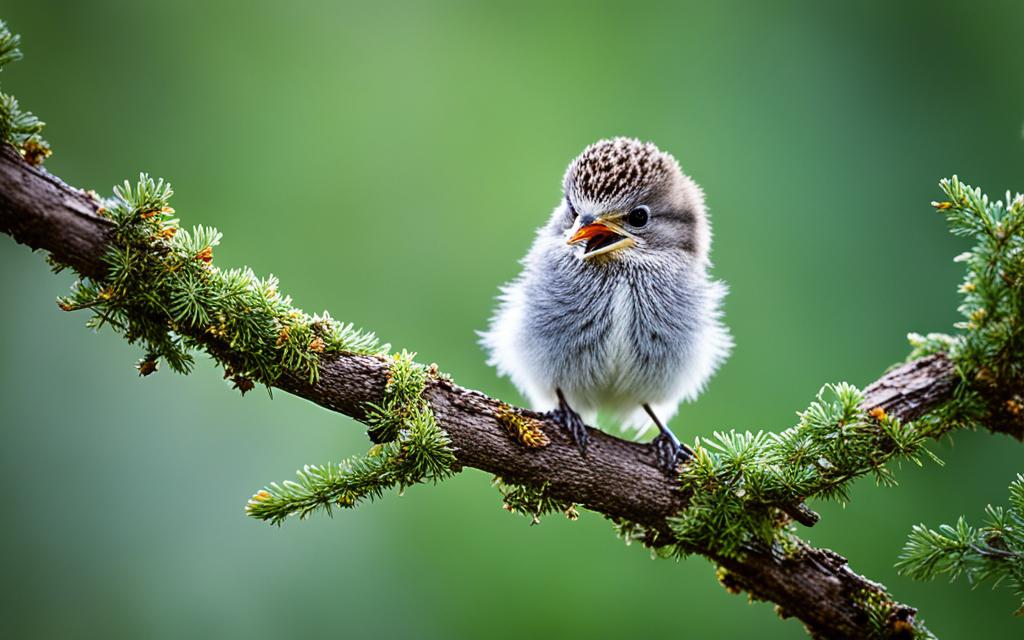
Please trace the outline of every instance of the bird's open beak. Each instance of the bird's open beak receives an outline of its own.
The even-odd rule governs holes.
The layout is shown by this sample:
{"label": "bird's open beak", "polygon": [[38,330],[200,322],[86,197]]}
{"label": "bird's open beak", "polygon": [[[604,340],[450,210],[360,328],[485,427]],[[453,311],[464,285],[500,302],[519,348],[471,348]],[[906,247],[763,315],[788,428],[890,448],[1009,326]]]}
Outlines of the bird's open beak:
{"label": "bird's open beak", "polygon": [[635,245],[633,237],[620,226],[608,219],[601,219],[597,221],[580,227],[567,242],[570,246],[586,241],[585,250],[582,258],[589,258],[626,248]]}

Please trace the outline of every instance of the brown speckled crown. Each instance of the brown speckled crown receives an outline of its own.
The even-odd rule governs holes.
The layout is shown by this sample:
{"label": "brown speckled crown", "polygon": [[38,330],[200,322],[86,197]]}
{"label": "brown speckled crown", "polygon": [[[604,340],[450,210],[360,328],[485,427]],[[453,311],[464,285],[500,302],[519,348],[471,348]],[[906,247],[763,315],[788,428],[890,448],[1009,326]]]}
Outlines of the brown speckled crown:
{"label": "brown speckled crown", "polygon": [[661,151],[652,143],[629,138],[620,137],[612,139],[599,141],[589,146],[569,165],[564,180],[565,193],[573,203],[609,204],[623,202],[646,192],[679,170],[678,163],[672,155]]}

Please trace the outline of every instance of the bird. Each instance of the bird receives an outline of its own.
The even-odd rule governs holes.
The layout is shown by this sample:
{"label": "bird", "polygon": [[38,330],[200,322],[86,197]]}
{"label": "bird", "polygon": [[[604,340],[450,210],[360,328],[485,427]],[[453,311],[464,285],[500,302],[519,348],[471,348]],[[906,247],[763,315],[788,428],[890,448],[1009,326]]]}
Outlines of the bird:
{"label": "bird", "polygon": [[675,157],[651,143],[628,137],[615,137],[590,144],[569,164],[563,178],[561,199],[545,224],[539,227],[530,249],[521,262],[522,272],[502,288],[488,328],[479,334],[490,365],[514,384],[533,406],[566,430],[585,458],[589,438],[586,423],[594,424],[598,413],[641,435],[655,425],[659,432],[652,442],[658,466],[671,476],[694,455],[666,425],[684,400],[694,401],[733,348],[733,338],[722,317],[727,286],[710,275],[711,229],[703,191],[681,168]]}

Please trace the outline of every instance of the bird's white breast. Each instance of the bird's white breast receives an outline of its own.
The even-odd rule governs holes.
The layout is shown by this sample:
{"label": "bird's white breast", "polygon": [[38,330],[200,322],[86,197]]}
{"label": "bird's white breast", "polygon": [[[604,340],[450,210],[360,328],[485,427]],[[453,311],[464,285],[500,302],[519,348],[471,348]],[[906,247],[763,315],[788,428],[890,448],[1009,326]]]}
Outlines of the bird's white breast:
{"label": "bird's white breast", "polygon": [[511,379],[537,410],[549,410],[556,405],[555,388],[563,390],[571,406],[591,424],[599,411],[621,424],[642,430],[652,425],[641,405],[650,404],[658,416],[667,422],[683,399],[693,399],[728,352],[732,343],[718,315],[725,287],[702,276],[696,278],[679,268],[644,269],[611,277],[580,263],[576,257],[564,256],[564,244],[540,238],[525,261],[523,275],[506,287],[489,331],[482,335],[484,345],[490,352],[490,362]]}
{"label": "bird's white breast", "polygon": [[613,387],[610,391],[628,381],[633,364],[635,354],[630,335],[629,328],[633,320],[633,305],[630,299],[630,288],[626,282],[620,282],[615,285],[611,300],[609,318],[611,327],[608,338],[608,352],[606,364],[609,381]]}

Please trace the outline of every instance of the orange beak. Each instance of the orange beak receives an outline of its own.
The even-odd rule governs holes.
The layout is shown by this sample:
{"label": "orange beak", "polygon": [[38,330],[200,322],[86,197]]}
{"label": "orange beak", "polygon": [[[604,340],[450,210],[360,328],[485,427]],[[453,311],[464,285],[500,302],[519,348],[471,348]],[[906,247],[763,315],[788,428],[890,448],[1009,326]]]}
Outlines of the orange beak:
{"label": "orange beak", "polygon": [[568,241],[569,245],[586,242],[583,258],[588,259],[634,245],[635,241],[630,235],[613,222],[594,222],[579,228]]}
{"label": "orange beak", "polygon": [[571,245],[594,238],[598,238],[599,242],[602,237],[609,236],[618,236],[618,234],[604,224],[597,222],[579,228],[575,234],[568,240],[568,244]]}

